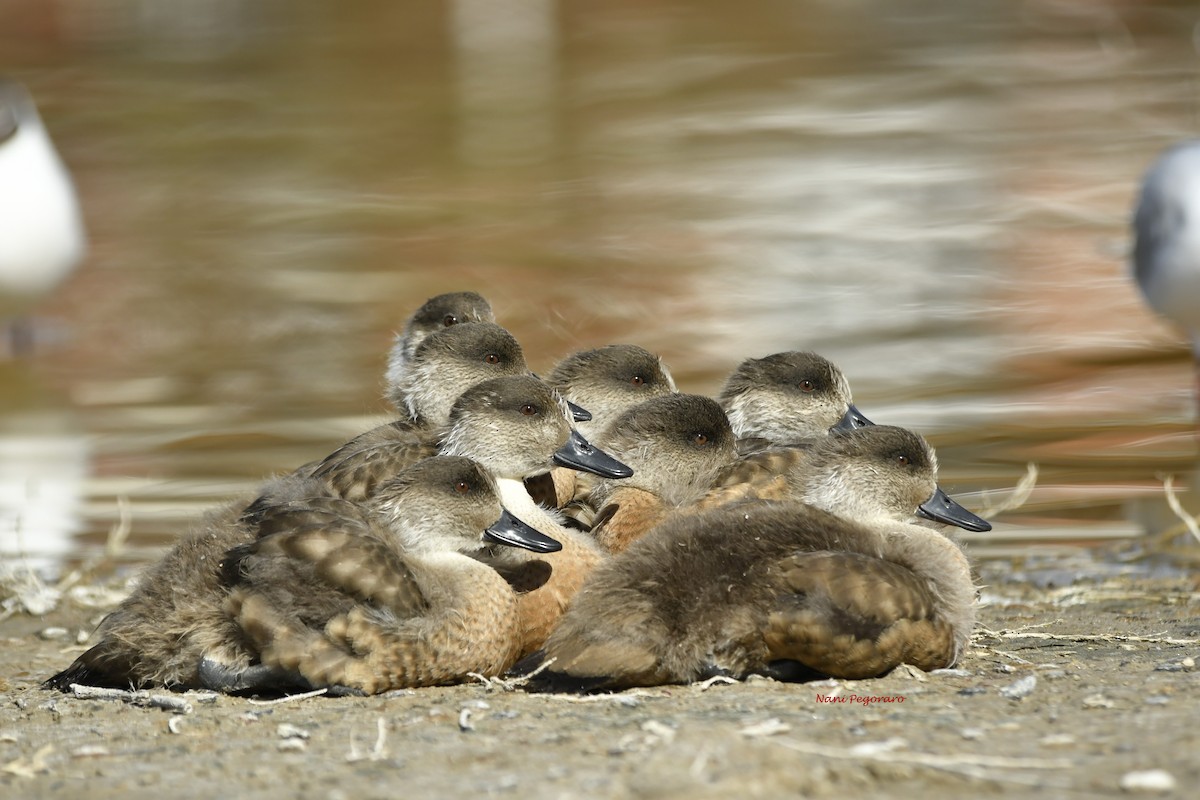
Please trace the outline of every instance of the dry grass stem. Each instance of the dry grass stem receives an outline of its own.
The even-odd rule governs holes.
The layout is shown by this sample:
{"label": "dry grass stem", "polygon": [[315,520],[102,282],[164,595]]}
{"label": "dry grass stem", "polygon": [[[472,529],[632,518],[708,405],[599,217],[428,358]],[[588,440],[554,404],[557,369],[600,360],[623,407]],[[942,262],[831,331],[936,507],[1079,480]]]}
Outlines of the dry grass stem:
{"label": "dry grass stem", "polygon": [[300,701],[323,695],[328,692],[328,688],[322,688],[313,691],[304,693],[287,695],[283,697],[270,700],[259,700],[251,698],[247,699],[247,702],[253,705],[266,706],[272,706],[296,701]]}
{"label": "dry grass stem", "polygon": [[1187,513],[1182,507],[1175,492],[1173,475],[1166,475],[1163,479],[1163,487],[1167,503],[1172,512],[1178,517],[1195,540],[1200,544],[1200,528],[1195,517]]}
{"label": "dry grass stem", "polygon": [[70,688],[73,696],[78,699],[119,700],[136,706],[157,708],[183,714],[190,714],[194,711],[192,704],[185,699],[173,696],[152,694],[143,690],[135,691],[89,686],[78,684],[71,684]]}
{"label": "dry grass stem", "polygon": [[1030,630],[1030,628],[1043,626],[1028,626],[1021,629],[994,631],[983,628],[976,629],[978,634],[987,638],[1002,639],[1031,639],[1051,641],[1076,642],[1146,643],[1153,644],[1188,645],[1200,644],[1200,639],[1191,638],[1185,639],[1169,637],[1164,634],[1152,636],[1140,636],[1124,634],[1053,634]]}
{"label": "dry grass stem", "polygon": [[827,759],[839,759],[901,764],[926,767],[963,775],[975,779],[1043,786],[1047,785],[1044,778],[1033,779],[1013,774],[1011,770],[1047,770],[1071,768],[1074,764],[1068,759],[1024,759],[972,754],[936,754],[913,752],[897,752],[890,742],[874,748],[857,747],[845,749],[798,740],[772,738],[771,741],[790,750]]}
{"label": "dry grass stem", "polygon": [[987,496],[984,497],[984,508],[978,515],[986,519],[991,519],[1002,513],[1020,508],[1027,502],[1036,485],[1039,473],[1039,469],[1036,463],[1028,462],[1026,469],[1026,473],[1018,482],[1005,500],[994,506],[989,502]]}
{"label": "dry grass stem", "polygon": [[541,664],[534,670],[526,675],[510,678],[498,676],[492,677],[485,676],[480,673],[472,672],[467,673],[467,676],[479,682],[489,691],[498,689],[509,692],[514,691],[524,686],[533,678],[547,669],[554,663],[555,659],[551,658]]}

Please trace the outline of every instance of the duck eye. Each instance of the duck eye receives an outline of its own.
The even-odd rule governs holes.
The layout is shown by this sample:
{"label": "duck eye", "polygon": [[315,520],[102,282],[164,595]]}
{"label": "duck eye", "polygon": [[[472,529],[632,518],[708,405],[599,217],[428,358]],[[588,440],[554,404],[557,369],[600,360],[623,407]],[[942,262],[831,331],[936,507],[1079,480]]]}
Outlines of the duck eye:
{"label": "duck eye", "polygon": [[804,379],[799,382],[799,387],[801,391],[808,393],[814,391],[815,387],[814,382],[809,379]]}
{"label": "duck eye", "polygon": [[460,494],[467,494],[472,488],[469,482],[463,480],[459,480],[455,485],[455,491]]}
{"label": "duck eye", "polygon": [[500,361],[500,357],[495,353],[488,353],[485,357],[485,362],[492,365],[498,364]]}
{"label": "duck eye", "polygon": [[636,387],[640,387],[646,383],[645,379],[640,375],[634,375],[630,380],[631,384]]}
{"label": "duck eye", "polygon": [[707,444],[709,440],[706,434],[697,432],[692,435],[692,439],[694,444],[698,446],[703,446]]}
{"label": "duck eye", "polygon": [[532,416],[537,415],[538,411],[537,407],[532,404],[527,404],[522,405],[520,409],[520,413],[525,416]]}
{"label": "duck eye", "polygon": [[448,314],[443,318],[442,323],[444,327],[449,327],[454,325],[458,323],[459,321],[455,315],[451,314]]}

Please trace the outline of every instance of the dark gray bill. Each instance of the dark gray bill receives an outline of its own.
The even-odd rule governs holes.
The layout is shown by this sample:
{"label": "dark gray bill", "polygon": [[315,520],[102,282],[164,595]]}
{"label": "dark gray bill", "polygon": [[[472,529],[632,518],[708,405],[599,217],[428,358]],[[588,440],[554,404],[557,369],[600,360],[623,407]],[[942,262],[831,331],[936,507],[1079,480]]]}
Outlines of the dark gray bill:
{"label": "dark gray bill", "polygon": [[620,462],[602,450],[592,445],[577,431],[572,429],[569,439],[553,456],[553,461],[557,465],[595,474],[605,478],[627,478],[633,475],[633,469]]}
{"label": "dark gray bill", "polygon": [[499,519],[485,530],[484,539],[496,543],[521,548],[540,553],[556,552],[562,549],[562,545],[556,540],[541,533],[505,510]]}
{"label": "dark gray bill", "polygon": [[845,433],[862,428],[876,424],[864,416],[853,404],[849,404],[848,410],[838,423],[830,428],[830,432]]}
{"label": "dark gray bill", "polygon": [[593,418],[590,412],[578,405],[570,401],[566,401],[571,412],[573,421],[578,422],[582,422],[591,421]]}
{"label": "dark gray bill", "polygon": [[983,532],[989,531],[993,528],[989,522],[971,512],[949,497],[939,486],[933,496],[927,501],[919,506],[917,510],[919,516],[932,520],[956,526],[970,531]]}

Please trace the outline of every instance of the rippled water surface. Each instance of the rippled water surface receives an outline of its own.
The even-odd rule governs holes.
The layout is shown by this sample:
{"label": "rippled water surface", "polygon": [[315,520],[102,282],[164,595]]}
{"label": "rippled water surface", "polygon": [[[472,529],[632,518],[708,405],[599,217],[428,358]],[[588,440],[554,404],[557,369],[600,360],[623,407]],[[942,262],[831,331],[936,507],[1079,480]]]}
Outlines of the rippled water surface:
{"label": "rippled water surface", "polygon": [[876,421],[915,427],[938,445],[944,486],[975,509],[1002,501],[1033,461],[1041,470],[1032,497],[972,544],[981,552],[1026,552],[1034,539],[1056,547],[1133,536],[1166,523],[1161,475],[1188,487],[1195,458],[1191,360],[1181,335],[1146,311],[1126,275],[1129,212],[1140,173],[1161,148],[1198,130],[1200,12],[1192,2],[577,2],[529,0],[337,4],[275,1],[0,0],[0,69],[29,85],[82,194],[92,245],[87,262],[36,314],[34,355],[0,364],[0,533],[7,552],[91,554],[121,519],[131,527],[127,557],[144,560],[174,538],[205,508],[252,487],[265,475],[319,456],[387,413],[379,393],[392,331],[430,294],[467,288],[485,293],[539,370],[574,350],[625,340],[661,353],[685,391],[714,392],[740,359],[788,349],[815,349],[843,365],[861,408]]}

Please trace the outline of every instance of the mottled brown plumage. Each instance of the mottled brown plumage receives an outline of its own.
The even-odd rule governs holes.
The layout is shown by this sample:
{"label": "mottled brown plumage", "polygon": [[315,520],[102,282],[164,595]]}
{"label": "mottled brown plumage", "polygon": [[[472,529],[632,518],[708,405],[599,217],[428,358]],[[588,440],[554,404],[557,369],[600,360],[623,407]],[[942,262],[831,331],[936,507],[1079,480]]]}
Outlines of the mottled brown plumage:
{"label": "mottled brown plumage", "polygon": [[871,427],[815,445],[811,471],[800,492],[812,505],[795,502],[748,502],[694,514],[676,515],[595,571],[539,655],[522,666],[522,670],[554,658],[548,670],[535,677],[534,688],[599,689],[691,681],[718,674],[739,677],[756,673],[795,678],[825,675],[855,679],[879,675],[904,662],[928,669],[953,665],[967,644],[974,619],[974,588],[967,560],[957,545],[940,533],[908,521],[938,498],[933,453],[917,435],[895,428]]}
{"label": "mottled brown plumage", "polygon": [[[498,674],[518,656],[516,595],[505,579],[475,557],[479,551],[506,550],[484,544],[502,511],[495,481],[479,464],[463,458],[442,456],[423,460],[380,487],[367,506],[325,496],[273,508],[263,517],[264,536],[227,554],[225,574],[232,587],[226,609],[258,653],[260,663],[284,675],[299,675],[306,685],[339,687],[367,693],[457,681],[471,672]],[[490,556],[503,561],[502,552]]]}
{"label": "mottled brown plumage", "polygon": [[222,585],[220,564],[226,550],[254,539],[254,529],[239,520],[244,499],[211,513],[196,530],[188,534],[156,564],[144,571],[134,592],[103,620],[91,637],[96,643],[65,670],[46,681],[45,687],[67,691],[72,683],[123,688],[161,685],[184,688],[201,686],[198,669],[201,658],[207,656],[234,669],[246,668],[254,658],[254,652],[236,625],[223,613],[225,590]]}

